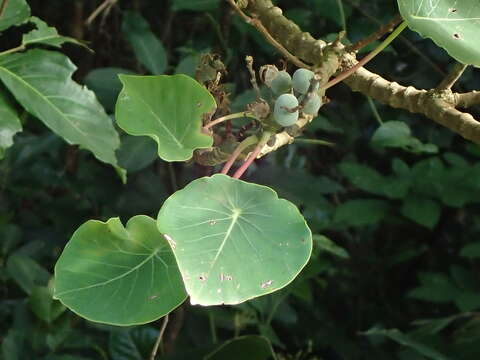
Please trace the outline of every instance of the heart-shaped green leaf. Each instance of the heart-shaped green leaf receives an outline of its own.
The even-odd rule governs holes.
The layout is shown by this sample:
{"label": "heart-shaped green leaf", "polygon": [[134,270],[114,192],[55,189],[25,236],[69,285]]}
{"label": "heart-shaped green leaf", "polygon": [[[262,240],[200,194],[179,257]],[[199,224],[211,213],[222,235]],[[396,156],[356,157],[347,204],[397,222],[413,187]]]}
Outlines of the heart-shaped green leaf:
{"label": "heart-shaped green leaf", "polygon": [[124,86],[119,96],[116,107],[116,118],[119,126],[128,133],[132,135],[148,135],[158,143],[158,153],[161,158],[167,161],[184,161],[191,158],[195,149],[211,147],[213,143],[213,138],[201,132],[202,116],[213,111],[216,106],[215,100],[208,91],[192,78],[184,75],[139,76],[119,75],[120,79]]}
{"label": "heart-shaped green leaf", "polygon": [[76,68],[66,56],[61,53],[37,49],[25,52],[0,57],[0,78],[24,108],[43,122],[52,130],[71,144],[77,144],[91,151],[101,161],[117,166],[115,151],[120,144],[118,135],[113,126],[112,122],[96,99],[94,93],[74,82],[71,77]]}
{"label": "heart-shaped green leaf", "polygon": [[401,15],[408,23],[409,27],[423,36],[430,38],[439,46],[443,48],[455,59],[465,64],[472,64],[476,66],[480,66],[480,49],[478,45],[478,37],[480,14],[480,2],[477,0],[464,0],[460,1],[444,0],[427,1],[409,0],[397,0]]}
{"label": "heart-shaped green leaf", "polygon": [[22,23],[27,20],[30,15],[30,8],[25,0],[10,0],[6,5],[5,11],[0,18],[0,32],[8,28],[13,25],[17,25]]}
{"label": "heart-shaped green leaf", "polygon": [[0,159],[2,159],[4,155],[5,150],[13,144],[13,136],[22,130],[22,126],[15,110],[4,95],[0,92]]}
{"label": "heart-shaped green leaf", "polygon": [[291,282],[306,264],[310,256],[312,248],[312,235],[297,207],[286,200],[279,199],[274,191],[267,187],[249,183],[218,174],[213,176],[195,180],[166,200],[158,215],[158,227],[170,243],[173,250],[192,304],[210,305],[223,304],[236,304],[278,290]]}
{"label": "heart-shaped green leaf", "polygon": [[155,221],[147,216],[139,215],[130,219],[125,228],[118,218],[109,219],[106,223],[91,220],[82,225],[74,234],[61,255],[55,267],[55,297],[76,313],[90,320],[117,325],[129,325],[146,323],[157,319],[168,313],[184,301],[186,296],[180,273],[169,245],[156,228]]}

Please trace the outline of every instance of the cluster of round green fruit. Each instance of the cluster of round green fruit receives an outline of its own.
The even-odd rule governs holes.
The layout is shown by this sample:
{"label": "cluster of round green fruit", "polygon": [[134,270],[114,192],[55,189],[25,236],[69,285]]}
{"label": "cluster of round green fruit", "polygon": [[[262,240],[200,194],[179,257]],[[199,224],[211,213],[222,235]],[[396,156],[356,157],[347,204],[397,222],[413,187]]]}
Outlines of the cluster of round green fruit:
{"label": "cluster of round green fruit", "polygon": [[322,98],[317,94],[318,85],[309,92],[314,73],[310,70],[301,68],[295,71],[292,78],[286,71],[276,71],[264,82],[268,85],[276,97],[274,105],[273,118],[279,124],[283,126],[290,126],[296,123],[299,117],[300,110],[303,114],[316,116],[322,104]]}

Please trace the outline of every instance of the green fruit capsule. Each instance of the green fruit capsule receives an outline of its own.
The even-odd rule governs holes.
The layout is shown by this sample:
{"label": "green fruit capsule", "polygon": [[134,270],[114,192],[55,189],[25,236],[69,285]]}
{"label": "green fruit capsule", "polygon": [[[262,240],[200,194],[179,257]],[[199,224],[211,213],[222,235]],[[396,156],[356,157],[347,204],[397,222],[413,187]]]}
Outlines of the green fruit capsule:
{"label": "green fruit capsule", "polygon": [[316,116],[322,104],[322,101],[318,94],[314,93],[316,94],[312,94],[304,105],[302,111],[305,114]]}
{"label": "green fruit capsule", "polygon": [[283,126],[290,126],[296,123],[298,119],[299,115],[298,109],[294,112],[290,112],[286,109],[291,109],[296,108],[299,104],[297,99],[294,95],[290,94],[284,94],[279,96],[276,101],[274,107],[274,114],[273,112],[274,119],[277,123]]}
{"label": "green fruit capsule", "polygon": [[305,94],[307,93],[310,86],[311,79],[314,77],[314,73],[310,70],[301,68],[301,69],[296,70],[294,74],[293,75],[292,84],[295,91],[301,94]]}
{"label": "green fruit capsule", "polygon": [[292,79],[290,75],[285,71],[279,71],[275,77],[271,82],[270,86],[272,90],[275,94],[282,94],[286,93],[290,91],[292,86]]}

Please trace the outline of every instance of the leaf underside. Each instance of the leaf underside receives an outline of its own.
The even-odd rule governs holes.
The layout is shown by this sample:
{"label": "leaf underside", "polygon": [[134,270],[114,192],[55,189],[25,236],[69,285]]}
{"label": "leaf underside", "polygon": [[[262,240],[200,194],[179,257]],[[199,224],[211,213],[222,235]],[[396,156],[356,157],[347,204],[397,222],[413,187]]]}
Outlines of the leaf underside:
{"label": "leaf underside", "polygon": [[407,0],[398,0],[399,9],[402,16],[408,23],[409,27],[424,37],[430,38],[439,46],[443,48],[454,58],[462,63],[480,66],[480,49],[478,46],[478,34],[480,23],[480,2],[477,0],[464,0],[460,1],[442,0],[429,1]]}

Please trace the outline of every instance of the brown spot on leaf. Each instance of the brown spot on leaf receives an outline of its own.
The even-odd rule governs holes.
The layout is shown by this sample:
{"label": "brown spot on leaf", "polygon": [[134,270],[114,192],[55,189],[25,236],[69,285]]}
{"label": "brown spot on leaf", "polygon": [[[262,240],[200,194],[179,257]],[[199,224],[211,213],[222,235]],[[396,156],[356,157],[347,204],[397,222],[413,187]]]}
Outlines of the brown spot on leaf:
{"label": "brown spot on leaf", "polygon": [[461,35],[458,33],[454,33],[453,36],[453,38],[458,40],[462,39]]}

